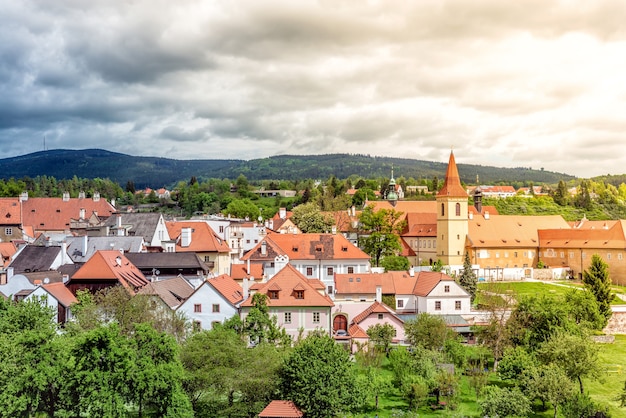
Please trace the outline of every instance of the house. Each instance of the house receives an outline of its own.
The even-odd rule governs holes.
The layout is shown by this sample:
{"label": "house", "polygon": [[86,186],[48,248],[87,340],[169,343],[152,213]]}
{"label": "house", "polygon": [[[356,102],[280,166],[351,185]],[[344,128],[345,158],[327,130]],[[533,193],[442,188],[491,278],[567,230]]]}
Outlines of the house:
{"label": "house", "polygon": [[52,308],[56,313],[56,319],[58,323],[62,325],[72,318],[71,305],[78,302],[76,298],[63,283],[58,282],[39,285],[30,293],[26,296],[25,300],[33,300],[36,298],[41,301],[47,306]]}
{"label": "house", "polygon": [[141,271],[144,276],[149,277],[154,281],[160,279],[171,278],[182,275],[189,279],[198,279],[201,281],[208,275],[209,269],[203,261],[194,253],[155,252],[153,253],[125,253],[126,258]]}
{"label": "house", "polygon": [[119,251],[113,250],[103,250],[95,252],[93,256],[78,269],[68,281],[67,286],[74,295],[80,290],[87,290],[94,294],[97,291],[115,286],[121,285],[132,295],[136,294],[138,290],[145,286],[149,282],[138,268],[130,262],[126,256]]}
{"label": "house", "polygon": [[413,212],[405,214],[406,225],[404,231],[400,234],[401,239],[409,250],[403,252],[402,254],[408,258],[412,265],[419,266],[424,264],[431,265],[437,258],[437,250],[436,246],[437,240],[437,217],[436,213],[418,213]]}
{"label": "house", "polygon": [[176,243],[174,251],[178,253],[193,252],[202,260],[209,269],[211,274],[217,275],[229,273],[230,269],[230,249],[226,241],[213,231],[213,230],[205,221],[171,221],[166,223],[167,231],[172,240]]}
{"label": "house", "polygon": [[329,216],[333,219],[333,229],[337,232],[339,232],[345,236],[353,245],[358,246],[358,240],[359,236],[358,232],[360,211],[356,210],[355,206],[354,206],[344,211],[322,212],[322,215]]}
{"label": "house", "polygon": [[261,264],[251,264],[249,261],[245,264],[231,264],[230,277],[239,283],[243,283],[243,280],[246,279],[253,281],[256,279],[258,280],[264,278],[263,265]]}
{"label": "house", "polygon": [[279,210],[272,218],[268,219],[265,223],[266,228],[272,231],[280,233],[289,234],[298,234],[302,232],[293,222],[290,218],[293,214],[292,212],[286,210],[286,208],[279,208]]}
{"label": "house", "polygon": [[285,234],[269,233],[266,237],[254,248],[242,257],[242,261],[263,265],[265,275],[270,278],[288,262],[307,278],[320,280],[325,284],[328,295],[334,295],[334,273],[357,273],[370,271],[370,256],[352,244],[341,234],[321,234],[317,233],[299,234]]}
{"label": "house", "polygon": [[288,264],[266,282],[256,283],[250,286],[248,296],[248,282],[244,281],[243,292],[247,296],[241,306],[241,316],[244,321],[253,306],[252,297],[256,292],[268,295],[267,302],[270,315],[277,317],[277,325],[283,328],[292,338],[296,338],[303,332],[304,337],[310,331],[320,330],[331,335],[331,309],[335,304],[325,292],[325,287],[319,280],[309,279],[292,266]]}
{"label": "house", "polygon": [[303,412],[291,401],[277,400],[273,400],[258,414],[259,418],[300,418],[304,416]]}
{"label": "house", "polygon": [[193,322],[195,329],[212,329],[216,323],[223,323],[227,320],[238,314],[238,308],[244,298],[243,289],[240,285],[227,275],[221,275],[217,277],[208,279],[201,284],[175,311],[182,313]]}
{"label": "house", "polygon": [[106,236],[129,236],[142,237],[146,245],[148,251],[167,251],[174,252],[174,244],[170,242],[170,237],[163,216],[158,213],[142,213],[136,212],[123,213],[117,212],[104,223],[104,229],[101,235]]}
{"label": "house", "polygon": [[250,250],[260,242],[267,234],[265,225],[260,223],[247,221],[232,220],[225,230],[225,235],[230,248],[231,259],[230,263],[240,263],[240,257],[246,252]]}
{"label": "house", "polygon": [[144,252],[146,249],[142,236],[109,236],[105,237],[99,236],[97,237],[84,235],[75,237],[66,237],[65,241],[67,245],[67,252],[71,260],[75,263],[85,263],[96,251],[105,250],[112,250],[123,251],[124,253],[135,252]]}
{"label": "house", "polygon": [[26,245],[19,249],[15,254],[9,266],[15,274],[43,271],[55,270],[65,264],[73,264],[67,253],[67,249],[66,245],[58,246],[46,246]]}
{"label": "house", "polygon": [[181,275],[180,275],[173,278],[158,280],[150,282],[136,292],[139,295],[148,295],[157,298],[162,302],[161,306],[170,310],[176,310],[184,301],[188,299],[195,290],[193,285]]}
{"label": "house", "polygon": [[6,198],[0,198],[0,241],[6,243],[17,240],[25,240],[24,233],[22,226],[22,207],[19,198],[12,198],[8,197]]}
{"label": "house", "polygon": [[353,327],[357,327],[367,335],[367,330],[371,327],[378,324],[383,325],[387,324],[392,326],[395,330],[395,334],[392,340],[393,344],[405,344],[404,322],[392,309],[383,303],[377,300],[352,319],[349,331],[355,332],[357,335],[357,330]]}
{"label": "house", "polygon": [[22,224],[24,228],[31,227],[35,233],[40,232],[47,232],[70,233],[72,220],[89,218],[92,214],[105,218],[110,217],[116,210],[114,206],[104,199],[100,198],[100,194],[95,191],[92,198],[86,198],[83,193],[77,198],[70,198],[69,192],[64,192],[62,198],[29,198],[27,193],[23,193],[20,197],[22,208]]}
{"label": "house", "polygon": [[515,196],[517,192],[513,186],[504,186],[502,185],[498,186],[494,186],[483,185],[472,188],[470,188],[468,192],[471,194],[476,190],[480,190],[485,197],[503,198],[507,198]]}

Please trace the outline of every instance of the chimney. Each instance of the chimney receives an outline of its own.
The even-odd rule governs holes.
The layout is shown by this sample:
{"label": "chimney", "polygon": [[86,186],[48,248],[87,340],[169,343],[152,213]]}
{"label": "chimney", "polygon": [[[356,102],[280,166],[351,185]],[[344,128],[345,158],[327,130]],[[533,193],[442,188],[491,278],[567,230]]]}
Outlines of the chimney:
{"label": "chimney", "polygon": [[62,256],[61,262],[62,264],[66,264],[68,260],[67,245],[67,243],[66,242],[62,242],[61,247],[61,253],[62,251],[61,258]]}
{"label": "chimney", "polygon": [[279,209],[279,215],[280,219],[286,219],[286,208],[282,207],[280,208]]}
{"label": "chimney", "polygon": [[469,214],[468,215],[470,220],[474,219],[473,218],[473,212],[469,212]]}
{"label": "chimney", "polygon": [[356,210],[354,204],[351,208],[352,215],[353,217],[356,216],[356,212],[355,212]]}
{"label": "chimney", "polygon": [[337,232],[337,226],[335,226],[333,225],[331,229],[332,234],[335,235]]}
{"label": "chimney", "polygon": [[261,246],[261,255],[265,256],[266,254],[267,256],[267,246],[266,241],[262,241]]}
{"label": "chimney", "polygon": [[111,204],[114,208],[116,205],[116,200],[117,199],[113,198],[111,200]]}
{"label": "chimney", "polygon": [[82,241],[82,256],[85,257],[87,253],[88,245],[88,236],[86,235],[84,235]]}
{"label": "chimney", "polygon": [[181,228],[181,246],[184,247],[189,247],[192,241],[192,228],[190,227],[184,227],[186,228]]}
{"label": "chimney", "polygon": [[246,274],[249,275],[250,275],[250,260],[248,257],[246,269]]}
{"label": "chimney", "polygon": [[409,275],[410,277],[414,277],[415,275],[415,270],[413,266],[411,266],[409,270]]}
{"label": "chimney", "polygon": [[481,189],[477,188],[474,193],[473,197],[474,205],[475,208],[478,213],[482,213],[482,194]]}
{"label": "chimney", "polygon": [[268,222],[269,222],[268,224],[268,228],[272,230],[274,229],[273,220],[270,219]]}
{"label": "chimney", "polygon": [[487,220],[491,219],[490,218],[490,215],[488,211],[485,211],[484,215],[484,219]]}
{"label": "chimney", "polygon": [[93,196],[93,200],[94,202],[98,202],[100,200],[100,196],[99,192],[95,191],[97,192],[94,192]]}
{"label": "chimney", "polygon": [[62,199],[65,203],[66,202],[70,200],[70,193],[68,192],[63,192]]}
{"label": "chimney", "polygon": [[80,199],[84,199],[85,197],[85,193],[84,191],[80,191],[79,194],[78,198]]}
{"label": "chimney", "polygon": [[19,199],[21,201],[27,201],[28,199],[28,193],[29,192],[25,191],[20,194]]}
{"label": "chimney", "polygon": [[116,264],[119,266],[123,265],[122,264],[122,260],[121,256],[117,256],[115,259]]}
{"label": "chimney", "polygon": [[376,300],[378,303],[382,303],[382,286],[378,285],[376,287]]}
{"label": "chimney", "polygon": [[121,213],[118,213],[116,216],[116,226],[117,228],[121,228],[122,226],[122,217]]}
{"label": "chimney", "polygon": [[85,208],[80,208],[79,213],[79,219],[85,219]]}
{"label": "chimney", "polygon": [[243,299],[244,301],[248,299],[249,295],[249,283],[247,278],[244,278],[243,281],[243,287],[242,285],[243,291]]}

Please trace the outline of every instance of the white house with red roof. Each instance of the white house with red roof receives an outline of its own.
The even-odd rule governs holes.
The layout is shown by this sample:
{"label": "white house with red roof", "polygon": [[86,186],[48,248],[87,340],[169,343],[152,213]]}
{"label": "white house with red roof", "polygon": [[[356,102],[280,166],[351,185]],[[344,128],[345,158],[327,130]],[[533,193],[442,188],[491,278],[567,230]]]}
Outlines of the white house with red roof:
{"label": "white house with red roof", "polygon": [[283,234],[269,233],[266,237],[254,248],[242,257],[243,262],[263,265],[266,278],[270,278],[286,264],[290,264],[306,278],[311,279],[317,279],[323,282],[329,295],[334,295],[334,273],[355,273],[368,272],[370,268],[370,256],[355,246],[341,234],[321,234],[317,233],[299,234]]}
{"label": "white house with red roof", "polygon": [[223,323],[227,320],[238,314],[238,308],[243,300],[243,288],[229,276],[224,274],[204,281],[176,310],[192,321],[195,329],[212,329],[215,323]]}
{"label": "white house with red roof", "polygon": [[73,318],[70,308],[72,304],[78,302],[76,298],[62,282],[56,283],[47,283],[37,286],[24,300],[33,300],[36,298],[46,306],[51,307],[56,314],[56,319],[59,324],[63,324]]}
{"label": "white house with red roof", "polygon": [[[241,316],[244,321],[253,306],[252,297],[256,292],[268,295],[267,302],[270,314],[277,318],[277,324],[281,327],[293,338],[298,337],[302,332],[305,337],[309,331],[321,330],[329,334],[331,333],[331,310],[334,304],[330,297],[325,293],[325,287],[319,280],[309,279],[300,273],[294,266],[287,264],[268,281],[260,283],[254,283],[249,289],[249,295],[241,305]],[[247,282],[244,282],[244,293],[246,293]]]}

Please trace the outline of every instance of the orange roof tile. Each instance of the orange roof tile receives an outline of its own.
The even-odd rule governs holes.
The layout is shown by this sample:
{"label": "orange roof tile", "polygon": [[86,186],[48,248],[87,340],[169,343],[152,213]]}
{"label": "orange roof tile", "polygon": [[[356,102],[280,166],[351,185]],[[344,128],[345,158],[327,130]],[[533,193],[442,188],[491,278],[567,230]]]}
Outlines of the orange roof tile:
{"label": "orange roof tile", "polygon": [[[176,240],[176,252],[195,252],[200,253],[207,252],[228,253],[230,250],[227,242],[214,232],[212,228],[204,221],[168,221],[166,225],[170,238]],[[183,247],[181,244],[181,232],[183,228],[191,228],[191,241],[190,245]]]}
{"label": "orange roof tile", "polygon": [[144,286],[149,282],[137,267],[132,264],[125,256],[118,251],[114,250],[102,250],[97,252],[73,275],[71,280],[77,279],[84,280],[115,279],[122,285],[128,289],[133,291]]}
{"label": "orange roof tile", "polygon": [[383,294],[395,294],[396,292],[392,275],[388,273],[360,273],[338,274],[335,274],[335,288],[338,294],[375,294],[377,286],[381,286]]}
{"label": "orange roof tile", "polygon": [[618,221],[609,229],[550,229],[538,231],[539,241],[540,248],[565,248],[600,249],[605,248],[618,249],[622,249],[626,247],[626,238],[625,234],[626,228],[625,221]]}
{"label": "orange roof tile", "polygon": [[365,331],[358,325],[354,323],[352,323],[349,327],[348,334],[353,338],[361,338],[368,339],[369,337]]}
{"label": "orange roof tile", "polygon": [[78,302],[76,298],[66,286],[61,282],[45,284],[44,283],[43,288],[59,301],[63,306],[68,307],[73,303]]}
{"label": "orange roof tile", "polygon": [[220,276],[206,280],[211,285],[223,296],[232,304],[235,305],[243,300],[243,288],[234,280],[229,276],[225,274],[220,275]]}
{"label": "orange roof tile", "polygon": [[258,416],[261,418],[299,418],[304,416],[303,412],[291,401],[274,400],[260,412]]}
{"label": "orange roof tile", "polygon": [[407,223],[405,230],[402,234],[402,236],[419,237],[437,237],[437,214],[433,212],[431,213],[407,213],[405,216]]}
{"label": "orange roof tile", "polygon": [[14,198],[9,197],[5,198],[0,198],[0,224],[5,225],[22,225],[22,207],[20,204],[19,198]]}
{"label": "orange roof tile", "polygon": [[453,278],[443,273],[439,272],[419,272],[416,283],[412,293],[418,296],[426,296],[431,293],[438,283],[442,281],[450,281],[454,282]]}
{"label": "orange roof tile", "polygon": [[476,215],[468,222],[468,238],[473,248],[500,248],[539,247],[538,229],[570,229],[569,225],[560,215],[538,216],[499,215],[486,219],[484,216]]}
{"label": "orange roof tile", "polygon": [[451,152],[445,178],[444,183],[442,187],[437,194],[437,196],[464,197],[469,197],[466,191],[461,184],[460,178],[454,156],[453,152]]}
{"label": "orange roof tile", "polygon": [[369,307],[359,314],[354,317],[352,321],[353,324],[358,324],[367,318],[372,314],[384,313],[391,314],[395,316],[395,314],[392,309],[391,309],[382,303],[375,301]]}
{"label": "orange roof tile", "polygon": [[92,198],[70,198],[68,201],[61,198],[29,198],[22,202],[22,217],[24,226],[30,226],[39,231],[62,231],[69,230],[70,226],[70,220],[80,218],[81,209],[84,209],[87,217],[95,212],[101,217],[110,217],[115,211],[115,207],[110,204],[106,199],[102,198],[95,200]]}
{"label": "orange roof tile", "polygon": [[[257,289],[258,292],[268,294],[270,290],[278,290],[279,295],[278,299],[272,299],[268,298],[268,306],[272,307],[285,306],[326,306],[331,307],[335,305],[328,296],[320,294],[317,288],[312,285],[307,278],[300,273],[291,265],[288,264],[267,282],[253,285],[250,289]],[[302,299],[297,299],[294,290],[296,287],[300,288],[300,286],[304,287],[304,294]],[[247,300],[242,303],[242,307],[252,307],[252,295]]]}
{"label": "orange roof tile", "polygon": [[251,263],[250,266],[250,274],[248,274],[248,269],[247,264],[231,264],[231,270],[230,275],[233,279],[237,280],[241,280],[252,277],[257,278],[261,278],[263,275],[263,264]]}
{"label": "orange roof tile", "polygon": [[381,201],[371,201],[367,203],[367,206],[373,206],[374,211],[382,209],[393,209],[397,212],[401,212],[405,214],[412,213],[436,213],[437,209],[437,205],[436,201],[397,201],[394,207],[389,201],[383,200]]}

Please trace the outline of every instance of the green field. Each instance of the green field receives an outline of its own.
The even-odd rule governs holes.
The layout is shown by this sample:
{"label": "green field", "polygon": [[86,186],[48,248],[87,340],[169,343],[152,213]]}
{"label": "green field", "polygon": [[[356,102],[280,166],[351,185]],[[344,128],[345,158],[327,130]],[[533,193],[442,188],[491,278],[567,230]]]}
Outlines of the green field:
{"label": "green field", "polygon": [[[524,281],[520,282],[483,282],[478,284],[478,289],[483,292],[513,296],[517,300],[526,297],[546,295],[550,297],[562,297],[572,288],[579,288],[583,285],[578,282],[529,282]],[[614,291],[626,294],[626,288],[619,286],[613,286]],[[616,297],[611,304],[618,305],[625,304],[626,302]],[[479,295],[477,303],[482,303],[484,295]]]}

